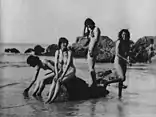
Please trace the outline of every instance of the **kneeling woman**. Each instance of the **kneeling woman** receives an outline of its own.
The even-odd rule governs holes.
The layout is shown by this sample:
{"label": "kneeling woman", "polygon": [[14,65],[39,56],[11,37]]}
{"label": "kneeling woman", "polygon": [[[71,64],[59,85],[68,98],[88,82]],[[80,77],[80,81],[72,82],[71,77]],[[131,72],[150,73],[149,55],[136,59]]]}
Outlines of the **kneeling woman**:
{"label": "kneeling woman", "polygon": [[30,84],[24,91],[24,95],[27,96],[29,91],[32,86],[37,80],[38,74],[39,76],[40,69],[47,70],[51,71],[47,74],[45,74],[45,77],[39,81],[37,83],[33,93],[33,96],[41,96],[41,94],[46,84],[51,84],[52,82],[53,77],[55,76],[54,69],[54,62],[50,60],[44,59],[45,60],[40,60],[38,56],[30,55],[27,59],[27,65],[28,63],[31,67],[35,67],[36,69],[36,71],[35,76]]}
{"label": "kneeling woman", "polygon": [[[59,91],[61,84],[67,81],[72,78],[75,78],[76,69],[73,63],[73,59],[72,52],[68,47],[67,49],[68,44],[68,40],[66,38],[62,37],[59,40],[58,45],[59,49],[55,52],[55,72],[56,74],[51,85],[49,92],[48,98],[46,102],[49,103],[53,102],[57,96],[57,95],[59,92]],[[62,72],[58,73],[58,71],[59,70]]]}

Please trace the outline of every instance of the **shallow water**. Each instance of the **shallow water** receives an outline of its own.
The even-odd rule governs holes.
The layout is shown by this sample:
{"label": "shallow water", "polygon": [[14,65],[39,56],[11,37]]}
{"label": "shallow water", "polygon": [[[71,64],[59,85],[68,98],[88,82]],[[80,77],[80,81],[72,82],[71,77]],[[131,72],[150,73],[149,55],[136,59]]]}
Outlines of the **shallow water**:
{"label": "shallow water", "polygon": [[[48,117],[52,116],[53,117],[100,117],[104,116],[107,117],[152,117],[156,116],[156,100],[155,102],[156,94],[156,75],[152,71],[156,71],[155,67],[150,67],[150,65],[135,65],[129,68],[127,74],[127,79],[125,84],[128,84],[128,88],[123,91],[123,95],[122,99],[118,99],[116,86],[114,85],[109,86],[108,89],[111,93],[106,97],[102,97],[102,98],[78,101],[68,102],[62,102],[50,104],[45,104],[44,102],[47,97],[45,95],[47,92],[49,87],[48,85],[43,93],[43,99],[37,99],[31,96],[29,99],[25,99],[22,94],[23,91],[30,81],[35,70],[27,66],[25,62],[26,56],[8,56],[4,56],[0,66],[4,66],[0,68],[0,117],[7,116],[7,117],[12,116],[18,117],[25,116],[30,117],[28,116]],[[84,78],[89,84],[90,82],[88,75],[87,64],[85,59],[76,59],[75,62],[77,68],[77,75]],[[113,64],[96,64],[96,69],[104,69],[111,68]],[[41,71],[40,78],[44,75],[44,71]],[[5,63],[5,62],[11,60],[12,62]],[[22,62],[16,62],[20,60]],[[30,93],[31,95],[31,90]]]}

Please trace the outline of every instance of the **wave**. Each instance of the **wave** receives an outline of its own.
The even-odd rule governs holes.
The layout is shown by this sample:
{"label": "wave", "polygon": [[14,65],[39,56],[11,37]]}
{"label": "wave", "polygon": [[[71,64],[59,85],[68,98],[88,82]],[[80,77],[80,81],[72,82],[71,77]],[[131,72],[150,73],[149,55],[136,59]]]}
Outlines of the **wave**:
{"label": "wave", "polygon": [[0,68],[11,67],[18,67],[16,68],[21,67],[29,67],[29,65],[27,65],[27,63],[25,61],[15,62],[3,61],[5,62],[0,62]]}
{"label": "wave", "polygon": [[0,66],[0,68],[11,67],[17,67],[15,68],[24,67],[30,67],[27,65],[3,65],[5,66]]}
{"label": "wave", "polygon": [[2,88],[15,85],[19,84],[21,84],[17,82],[15,83],[11,83],[3,85],[0,85],[0,88]]}
{"label": "wave", "polygon": [[12,56],[25,55],[31,55],[31,53],[7,53],[3,52],[5,53],[0,53],[0,57],[1,56],[5,55]]}
{"label": "wave", "polygon": [[20,105],[10,106],[4,107],[0,107],[0,109],[7,109],[19,107],[26,106],[30,104],[22,104]]}

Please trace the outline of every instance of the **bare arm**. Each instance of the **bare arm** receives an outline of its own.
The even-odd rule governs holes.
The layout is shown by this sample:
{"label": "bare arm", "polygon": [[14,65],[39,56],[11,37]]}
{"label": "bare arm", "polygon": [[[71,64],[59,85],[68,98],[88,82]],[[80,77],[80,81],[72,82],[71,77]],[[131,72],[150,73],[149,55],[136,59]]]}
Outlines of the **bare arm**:
{"label": "bare arm", "polygon": [[89,29],[85,26],[84,26],[83,37],[87,37],[88,38],[90,30],[89,32]]}
{"label": "bare arm", "polygon": [[97,28],[94,30],[94,37],[91,38],[90,41],[88,50],[90,55],[92,55],[94,47],[95,47],[95,43],[97,42],[97,39],[99,35],[99,32]]}
{"label": "bare arm", "polygon": [[59,51],[58,49],[55,53],[55,61],[54,66],[56,77],[58,77],[58,51]]}
{"label": "bare arm", "polygon": [[56,71],[55,70],[55,62],[54,62],[50,60],[49,61],[45,59],[45,62],[52,72]]}
{"label": "bare arm", "polygon": [[119,39],[116,43],[115,48],[115,54],[118,55],[119,53],[119,43],[120,43]]}
{"label": "bare arm", "polygon": [[119,45],[120,41],[117,41],[116,43],[115,52],[116,56],[117,56],[125,61],[130,65],[132,64],[129,62],[129,58],[127,59],[119,54]]}
{"label": "bare arm", "polygon": [[36,72],[35,77],[34,76],[29,86],[27,86],[29,87],[25,89],[26,92],[30,91],[29,90],[36,81],[39,74],[40,68],[37,68]]}
{"label": "bare arm", "polygon": [[69,68],[72,57],[72,51],[69,50],[68,53],[68,58],[66,67],[60,78],[62,80]]}

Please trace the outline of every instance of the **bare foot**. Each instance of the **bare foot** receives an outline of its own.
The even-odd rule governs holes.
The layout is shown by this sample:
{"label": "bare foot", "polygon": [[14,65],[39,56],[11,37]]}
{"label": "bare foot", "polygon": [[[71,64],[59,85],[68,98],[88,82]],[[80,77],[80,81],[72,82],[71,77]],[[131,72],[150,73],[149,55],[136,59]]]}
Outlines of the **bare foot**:
{"label": "bare foot", "polygon": [[50,100],[48,103],[50,104],[54,102],[54,100]]}
{"label": "bare foot", "polygon": [[[122,87],[124,89],[125,89],[129,86],[123,84]],[[119,87],[117,83],[116,87]]]}
{"label": "bare foot", "polygon": [[24,98],[28,98],[29,96],[28,92],[26,91],[24,91],[23,94]]}
{"label": "bare foot", "polygon": [[33,93],[32,96],[36,97],[37,96],[36,93]]}

